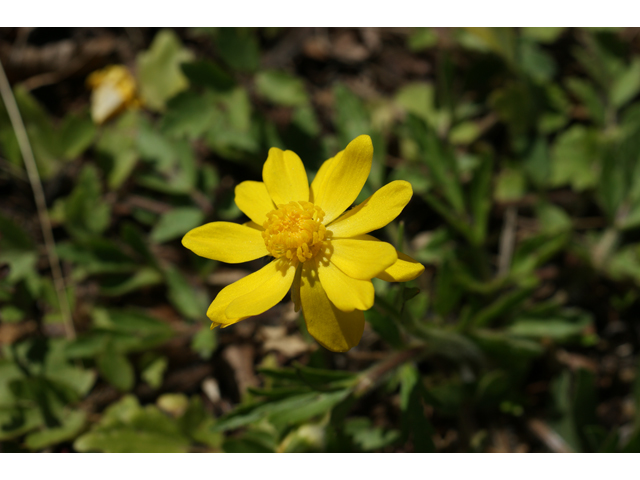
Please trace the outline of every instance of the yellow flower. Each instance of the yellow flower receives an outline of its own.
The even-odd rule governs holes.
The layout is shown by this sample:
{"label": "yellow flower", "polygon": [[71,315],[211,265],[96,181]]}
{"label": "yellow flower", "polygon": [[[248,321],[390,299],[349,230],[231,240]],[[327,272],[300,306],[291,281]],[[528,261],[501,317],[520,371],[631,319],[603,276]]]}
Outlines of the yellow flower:
{"label": "yellow flower", "polygon": [[367,180],[371,168],[373,149],[370,137],[363,135],[350,142],[346,149],[323,163],[310,187],[302,161],[294,152],[271,148],[263,169],[263,182],[244,181],[235,188],[235,203],[252,220],[243,225],[226,222],[213,222],[191,230],[181,240],[184,246],[200,256],[228,263],[241,263],[269,255],[275,258],[261,269],[224,288],[210,305],[207,314],[215,326],[228,326],[248,317],[260,314],[279,303],[291,288],[297,312],[301,307],[310,334],[323,346],[335,352],[344,352],[358,344],[364,329],[364,311],[372,307],[374,302],[374,290],[371,279],[375,277],[392,282],[413,280],[423,272],[424,267],[408,256],[398,252],[393,246],[366,234],[383,227],[397,217],[412,196],[412,187],[407,181],[394,181],[383,187],[359,205],[343,214],[351,206]]}
{"label": "yellow flower", "polygon": [[127,68],[121,65],[111,65],[101,70],[93,72],[87,79],[87,85],[92,89],[91,102],[91,113],[94,123],[101,124],[126,108],[137,107],[140,105],[136,90],[136,83],[134,78],[130,73]]}

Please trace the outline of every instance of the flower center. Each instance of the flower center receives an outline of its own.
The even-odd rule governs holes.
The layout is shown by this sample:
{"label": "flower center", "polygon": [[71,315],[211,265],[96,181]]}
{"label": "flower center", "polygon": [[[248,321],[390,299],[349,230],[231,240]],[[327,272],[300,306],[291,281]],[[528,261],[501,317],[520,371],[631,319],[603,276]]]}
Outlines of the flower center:
{"label": "flower center", "polygon": [[271,255],[277,258],[285,257],[290,260],[296,259],[303,262],[315,256],[320,250],[326,234],[325,226],[321,223],[325,215],[321,208],[305,201],[290,202],[285,205],[278,205],[278,208],[269,212],[263,226],[265,230],[262,234],[266,246]]}

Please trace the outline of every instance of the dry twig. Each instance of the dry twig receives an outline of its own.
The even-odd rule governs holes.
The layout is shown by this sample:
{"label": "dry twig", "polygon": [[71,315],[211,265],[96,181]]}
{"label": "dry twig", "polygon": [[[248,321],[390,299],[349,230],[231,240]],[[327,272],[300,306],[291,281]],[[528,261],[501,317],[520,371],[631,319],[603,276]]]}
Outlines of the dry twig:
{"label": "dry twig", "polygon": [[65,327],[65,331],[67,339],[75,339],[75,330],[72,319],[70,306],[66,294],[65,284],[56,250],[50,219],[48,213],[44,194],[40,178],[26,130],[12,91],[1,62],[0,63],[0,94],[4,103],[17,138],[30,183],[32,188],[47,252],[48,258]]}

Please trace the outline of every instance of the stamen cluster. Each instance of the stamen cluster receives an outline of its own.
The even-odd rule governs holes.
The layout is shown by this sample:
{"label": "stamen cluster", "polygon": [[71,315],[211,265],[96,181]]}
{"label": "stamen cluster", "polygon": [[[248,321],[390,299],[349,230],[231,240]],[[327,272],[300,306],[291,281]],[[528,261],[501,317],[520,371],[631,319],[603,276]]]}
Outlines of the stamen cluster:
{"label": "stamen cluster", "polygon": [[325,214],[321,208],[309,202],[304,201],[292,202],[282,204],[267,214],[267,220],[263,223],[264,230],[262,234],[266,246],[271,255],[277,258],[285,257],[285,259],[303,262],[315,256],[320,250],[326,235],[326,230],[322,222]]}

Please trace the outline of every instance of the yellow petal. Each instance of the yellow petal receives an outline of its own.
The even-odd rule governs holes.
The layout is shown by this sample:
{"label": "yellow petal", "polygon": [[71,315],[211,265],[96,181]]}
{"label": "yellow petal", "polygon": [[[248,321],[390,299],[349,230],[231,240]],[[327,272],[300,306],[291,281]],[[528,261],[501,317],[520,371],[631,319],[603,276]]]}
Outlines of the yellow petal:
{"label": "yellow petal", "polygon": [[368,235],[362,235],[357,237],[345,239],[335,239],[331,241],[331,254],[330,261],[347,275],[353,278],[363,280],[369,280],[382,272],[397,260],[397,256],[395,248],[390,244],[379,240]]}
{"label": "yellow petal", "polygon": [[364,234],[384,227],[399,215],[411,198],[412,194],[412,187],[407,181],[398,180],[390,183],[381,188],[363,202],[346,213],[326,228],[333,232],[333,238],[346,237],[351,237]]}
{"label": "yellow petal", "polygon": [[264,312],[278,303],[282,300],[291,287],[296,272],[296,268],[288,262],[281,260],[275,260],[261,269],[260,272],[264,272],[264,281],[252,290],[246,289],[243,295],[237,298],[230,303],[225,312],[227,318],[236,318],[257,315]]}
{"label": "yellow petal", "polygon": [[263,285],[274,275],[274,271],[273,264],[277,262],[275,260],[261,269],[251,274],[246,276],[222,289],[208,308],[207,315],[214,324],[213,327],[220,325],[225,326],[235,323],[248,317],[249,315],[230,317],[225,313],[230,303],[243,296],[248,292],[252,292]]}
{"label": "yellow petal", "polygon": [[261,226],[265,222],[267,213],[275,209],[275,205],[273,203],[265,185],[263,182],[249,181],[245,181],[236,186],[235,191],[235,202],[238,207],[244,213],[254,222]]}
{"label": "yellow petal", "polygon": [[261,232],[264,231],[264,228],[256,223],[252,221],[247,222],[243,223],[243,226],[246,226],[250,228],[255,229]]}
{"label": "yellow petal", "polygon": [[305,320],[309,333],[323,346],[329,350],[336,352],[344,352],[357,345],[363,333],[365,321],[363,311],[355,310],[351,312],[343,312],[337,309],[329,300],[318,278],[318,273],[314,262],[305,262],[302,271],[300,287],[300,299]]}
{"label": "yellow petal", "polygon": [[190,231],[183,237],[182,242],[184,246],[200,256],[228,263],[239,263],[253,260],[269,254],[260,231],[243,225],[227,222],[212,222],[196,228]]}
{"label": "yellow petal", "polygon": [[309,201],[314,203],[319,191],[323,190],[326,180],[335,163],[340,161],[340,159],[344,152],[344,150],[337,154],[333,157],[327,160],[323,163],[318,171],[315,176],[310,188],[310,197]]}
{"label": "yellow petal", "polygon": [[291,201],[308,201],[309,195],[309,187],[307,175],[302,162],[298,156],[293,152],[288,150],[284,152],[277,148],[270,148],[268,158],[263,167],[263,179],[267,189],[273,201],[276,205],[285,204]]}
{"label": "yellow petal", "polygon": [[328,172],[323,173],[323,177],[313,189],[314,203],[322,208],[325,213],[324,223],[328,224],[346,210],[354,202],[368,178],[371,168],[373,152],[373,147],[370,137],[366,135],[361,135],[349,143],[341,156],[336,156],[328,166]]}
{"label": "yellow petal", "polygon": [[397,252],[398,260],[383,272],[377,275],[379,279],[390,282],[404,282],[412,280],[416,278],[424,272],[424,266],[409,256],[401,252]]}
{"label": "yellow petal", "polygon": [[302,272],[302,264],[300,264],[297,269],[292,286],[291,293],[291,298],[294,304],[294,311],[296,312],[300,311],[301,306],[300,297],[300,279]]}
{"label": "yellow petal", "polygon": [[374,288],[370,280],[360,280],[349,277],[331,262],[326,261],[324,262],[317,262],[318,277],[330,301],[340,310],[346,312],[356,310],[367,310],[373,306],[374,300]]}

